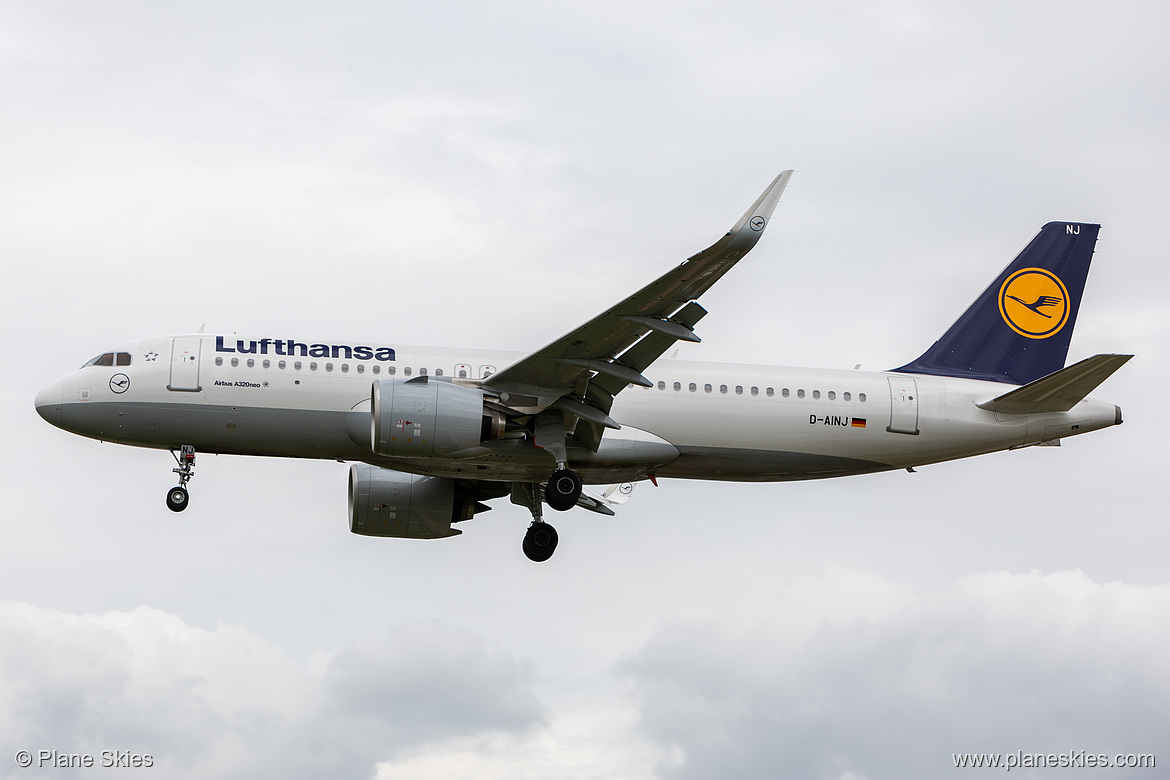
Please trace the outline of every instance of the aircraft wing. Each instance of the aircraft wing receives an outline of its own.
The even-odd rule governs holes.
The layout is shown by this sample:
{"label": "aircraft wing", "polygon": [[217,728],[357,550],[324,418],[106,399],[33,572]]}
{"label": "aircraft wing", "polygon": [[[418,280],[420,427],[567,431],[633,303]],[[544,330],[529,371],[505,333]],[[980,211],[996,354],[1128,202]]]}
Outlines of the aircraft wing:
{"label": "aircraft wing", "polygon": [[578,428],[576,437],[595,451],[604,427],[621,427],[608,416],[615,395],[629,384],[650,385],[640,373],[678,340],[698,342],[692,328],[707,312],[695,301],[757,244],[791,176],[791,170],[780,173],[744,215],[721,239],[629,297],[564,336],[485,379],[482,386],[501,394],[501,399],[509,408],[531,414],[554,406],[586,423]]}

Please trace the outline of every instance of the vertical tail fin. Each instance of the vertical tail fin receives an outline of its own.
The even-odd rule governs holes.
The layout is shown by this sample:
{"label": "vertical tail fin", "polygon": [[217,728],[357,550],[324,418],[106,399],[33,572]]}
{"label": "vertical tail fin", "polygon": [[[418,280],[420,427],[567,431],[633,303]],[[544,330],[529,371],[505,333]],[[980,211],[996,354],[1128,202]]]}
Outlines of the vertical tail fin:
{"label": "vertical tail fin", "polygon": [[1095,224],[1051,222],[1024,248],[938,341],[916,360],[894,371],[980,379],[1023,385],[1063,369],[1100,226]]}

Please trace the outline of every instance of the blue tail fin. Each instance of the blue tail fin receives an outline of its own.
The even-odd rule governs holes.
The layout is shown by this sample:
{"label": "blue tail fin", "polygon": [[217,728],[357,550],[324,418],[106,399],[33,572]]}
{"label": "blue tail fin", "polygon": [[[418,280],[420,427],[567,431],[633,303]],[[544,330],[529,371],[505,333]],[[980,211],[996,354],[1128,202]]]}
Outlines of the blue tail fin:
{"label": "blue tail fin", "polygon": [[1050,222],[1037,235],[1001,273],[937,342],[916,360],[895,370],[901,372],[981,379],[1023,385],[1063,369],[1100,226],[1095,224]]}

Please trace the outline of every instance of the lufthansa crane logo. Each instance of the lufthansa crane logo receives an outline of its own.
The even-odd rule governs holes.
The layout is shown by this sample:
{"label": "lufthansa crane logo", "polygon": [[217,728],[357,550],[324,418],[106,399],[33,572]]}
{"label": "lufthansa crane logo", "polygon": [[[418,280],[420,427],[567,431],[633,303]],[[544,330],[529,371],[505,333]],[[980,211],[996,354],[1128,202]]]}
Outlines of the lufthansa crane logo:
{"label": "lufthansa crane logo", "polygon": [[750,226],[752,230],[757,232],[763,229],[766,221],[762,216],[756,215],[750,221]]}
{"label": "lufthansa crane logo", "polygon": [[1017,271],[1009,276],[1000,288],[998,299],[999,310],[1004,321],[1017,333],[1031,339],[1044,339],[1054,335],[1061,330],[1066,323],[1069,315],[1069,294],[1063,282],[1052,272],[1039,268],[1028,268]]}

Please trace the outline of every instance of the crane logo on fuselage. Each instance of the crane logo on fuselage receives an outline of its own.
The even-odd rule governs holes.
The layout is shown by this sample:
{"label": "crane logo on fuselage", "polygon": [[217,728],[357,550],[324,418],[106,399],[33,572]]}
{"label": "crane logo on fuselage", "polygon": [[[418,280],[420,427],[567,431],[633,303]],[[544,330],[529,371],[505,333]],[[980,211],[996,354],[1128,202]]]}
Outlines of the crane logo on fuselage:
{"label": "crane logo on fuselage", "polygon": [[1062,281],[1052,272],[1039,268],[1026,268],[1011,274],[1004,282],[999,291],[998,300],[999,311],[1006,324],[1018,334],[1034,339],[1045,339],[1059,332],[1068,320],[1070,309],[1068,291]]}
{"label": "crane logo on fuselage", "polygon": [[265,355],[272,354],[280,356],[329,358],[362,360],[395,361],[395,349],[387,347],[355,346],[340,344],[310,344],[287,340],[265,338],[258,340],[249,340],[237,339],[234,347],[226,345],[224,336],[216,336],[216,353],[260,354]]}

